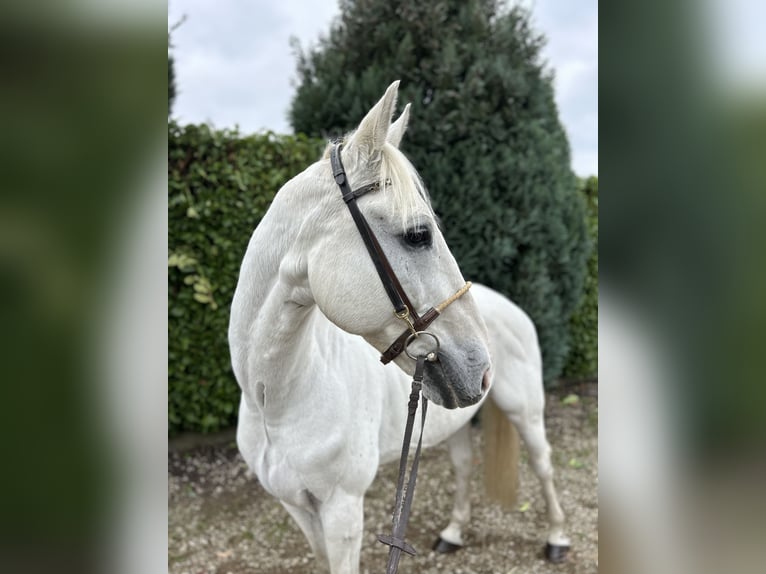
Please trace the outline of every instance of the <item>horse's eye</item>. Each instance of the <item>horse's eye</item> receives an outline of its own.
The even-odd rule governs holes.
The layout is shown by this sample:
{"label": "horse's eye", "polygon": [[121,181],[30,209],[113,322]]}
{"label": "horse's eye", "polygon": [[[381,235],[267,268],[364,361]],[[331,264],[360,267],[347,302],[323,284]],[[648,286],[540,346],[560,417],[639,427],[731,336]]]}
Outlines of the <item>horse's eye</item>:
{"label": "horse's eye", "polygon": [[413,247],[430,247],[432,239],[430,230],[427,228],[415,228],[406,231],[403,237],[406,244]]}

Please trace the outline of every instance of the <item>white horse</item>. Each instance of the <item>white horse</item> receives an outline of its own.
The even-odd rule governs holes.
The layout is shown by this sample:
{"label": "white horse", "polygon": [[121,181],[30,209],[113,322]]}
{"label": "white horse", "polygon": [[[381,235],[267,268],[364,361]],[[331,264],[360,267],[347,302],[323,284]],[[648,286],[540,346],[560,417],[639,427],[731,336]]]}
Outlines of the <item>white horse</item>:
{"label": "white horse", "polygon": [[[305,534],[317,560],[333,573],[358,573],[363,527],[363,500],[380,464],[399,458],[410,382],[416,363],[403,354],[384,368],[377,357],[402,331],[402,322],[392,314],[391,305],[333,178],[327,154],[282,187],[249,242],[232,304],[229,338],[234,372],[242,390],[237,439],[241,454],[268,493],[278,498]],[[484,464],[501,470],[503,484],[487,483],[496,492],[515,489],[514,433],[502,433],[514,423],[529,450],[532,467],[542,483],[550,521],[547,543],[558,558],[569,544],[563,529],[564,519],[554,488],[550,453],[543,422],[544,399],[540,355],[533,323],[517,306],[491,289],[477,285],[452,305],[428,328],[442,341],[438,362],[427,363],[422,392],[430,401],[447,408],[430,408],[423,438],[425,448],[447,440],[457,482],[452,519],[440,535],[442,551],[463,545],[462,530],[470,520],[469,481],[472,459],[469,422],[488,394],[504,416],[495,421],[493,436]],[[418,174],[398,148],[408,122],[409,104],[395,124],[391,122],[399,84],[395,81],[347,139],[341,155],[352,187],[380,181],[380,189],[359,199],[360,206],[412,301],[424,308],[446,298],[465,282],[438,228]],[[504,460],[512,469],[502,474]]]}

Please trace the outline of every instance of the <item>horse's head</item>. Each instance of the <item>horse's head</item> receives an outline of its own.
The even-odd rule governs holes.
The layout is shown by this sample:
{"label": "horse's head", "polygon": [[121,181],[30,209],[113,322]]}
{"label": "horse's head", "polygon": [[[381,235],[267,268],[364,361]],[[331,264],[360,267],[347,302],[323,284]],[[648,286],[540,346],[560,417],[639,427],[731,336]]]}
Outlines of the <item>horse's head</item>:
{"label": "horse's head", "polygon": [[[426,192],[416,170],[397,148],[409,121],[409,104],[395,124],[391,122],[399,85],[396,81],[366,116],[355,131],[348,135],[340,153],[350,187],[354,189],[378,182],[379,188],[357,199],[358,205],[416,311],[420,313],[446,299],[466,283],[438,226]],[[305,259],[311,296],[324,314],[338,326],[348,332],[360,335],[382,353],[408,326],[392,312],[392,303],[333,177],[328,148],[325,158],[305,173],[319,181],[321,189],[316,210],[304,225],[312,231],[306,235],[310,245]],[[440,340],[438,360],[426,363],[423,383],[424,393],[429,400],[449,408],[468,406],[479,400],[487,388],[490,363],[486,328],[470,292],[446,308],[427,330]],[[426,353],[433,344],[431,337],[420,336],[409,347],[410,354]],[[394,360],[400,368],[411,375],[415,368],[415,361],[402,352]]]}

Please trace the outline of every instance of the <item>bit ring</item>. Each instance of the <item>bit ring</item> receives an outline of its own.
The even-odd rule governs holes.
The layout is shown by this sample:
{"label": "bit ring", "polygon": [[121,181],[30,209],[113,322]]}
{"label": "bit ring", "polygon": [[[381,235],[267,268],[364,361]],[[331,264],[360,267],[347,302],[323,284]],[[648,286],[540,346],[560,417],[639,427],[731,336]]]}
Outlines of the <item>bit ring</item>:
{"label": "bit ring", "polygon": [[427,331],[417,331],[410,335],[407,339],[405,343],[404,351],[407,356],[416,361],[418,357],[411,354],[408,349],[411,342],[422,335],[426,335],[432,338],[436,344],[435,349],[426,354],[427,360],[431,362],[436,362],[440,346],[439,339],[433,334]]}

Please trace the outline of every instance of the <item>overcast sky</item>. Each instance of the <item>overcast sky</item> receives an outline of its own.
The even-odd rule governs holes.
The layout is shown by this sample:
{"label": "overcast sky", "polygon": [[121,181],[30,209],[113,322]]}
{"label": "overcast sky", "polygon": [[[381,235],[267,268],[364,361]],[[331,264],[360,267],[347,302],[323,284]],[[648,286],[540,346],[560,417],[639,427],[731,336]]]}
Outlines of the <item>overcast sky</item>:
{"label": "overcast sky", "polygon": [[[288,106],[294,93],[295,61],[289,42],[291,36],[297,37],[303,47],[316,42],[320,35],[328,33],[330,23],[339,12],[336,0],[169,0],[169,27],[185,16],[186,20],[172,35],[178,93],[172,115],[182,123],[209,123],[219,128],[237,126],[245,133],[267,130],[283,133],[292,133],[287,117]],[[572,150],[572,167],[579,176],[598,174],[598,119],[597,0],[528,0],[522,3],[531,6],[535,27],[549,39],[544,54],[556,76],[556,96],[561,119],[566,129]]]}

